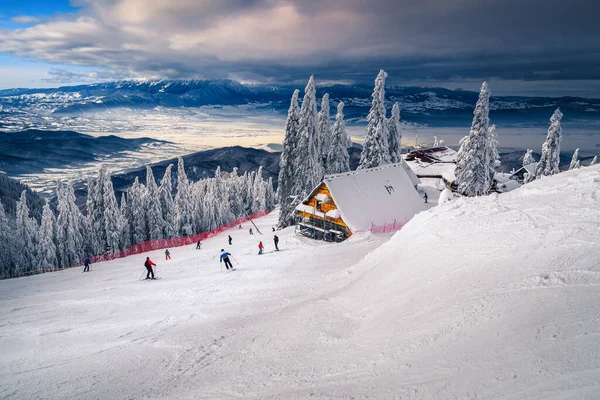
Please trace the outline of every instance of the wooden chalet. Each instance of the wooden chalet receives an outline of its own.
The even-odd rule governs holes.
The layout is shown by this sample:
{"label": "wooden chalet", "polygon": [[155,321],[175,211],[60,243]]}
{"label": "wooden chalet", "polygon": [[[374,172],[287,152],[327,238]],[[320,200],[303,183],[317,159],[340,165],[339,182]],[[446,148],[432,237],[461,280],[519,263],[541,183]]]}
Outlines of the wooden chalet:
{"label": "wooden chalet", "polygon": [[511,174],[510,179],[516,181],[522,185],[525,181],[525,176],[526,174],[535,175],[535,172],[538,164],[539,163],[536,162],[529,164],[522,167],[517,170]]}
{"label": "wooden chalet", "polygon": [[404,224],[417,213],[425,209],[423,200],[415,188],[419,181],[404,161],[399,163],[384,165],[379,167],[325,176],[322,182],[296,208],[297,228],[301,234],[315,239],[339,242],[345,240],[355,232],[367,230],[373,225],[394,224]]}
{"label": "wooden chalet", "polygon": [[[437,180],[444,182],[442,186],[454,190],[455,186],[454,182],[456,179],[454,172],[456,167],[456,158],[457,152],[445,146],[415,150],[403,155],[404,159],[409,166],[420,180],[428,180],[426,181]],[[439,185],[431,184],[427,186],[437,186]]]}

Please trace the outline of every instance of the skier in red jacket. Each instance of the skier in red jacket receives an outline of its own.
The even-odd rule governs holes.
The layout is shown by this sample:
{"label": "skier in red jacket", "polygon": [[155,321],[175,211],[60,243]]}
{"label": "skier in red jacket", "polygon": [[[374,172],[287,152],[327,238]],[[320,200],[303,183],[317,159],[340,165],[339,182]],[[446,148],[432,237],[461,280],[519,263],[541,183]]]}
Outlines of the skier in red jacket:
{"label": "skier in red jacket", "polygon": [[[152,267],[157,265],[151,261],[149,257],[148,256],[144,264],[148,272],[147,271],[147,275],[146,279],[150,279],[155,279],[154,273]],[[150,278],[150,274],[152,277]]]}
{"label": "skier in red jacket", "polygon": [[262,243],[262,241],[261,241],[258,246],[259,250],[258,254],[261,255],[259,254],[263,254],[263,251],[264,247]]}

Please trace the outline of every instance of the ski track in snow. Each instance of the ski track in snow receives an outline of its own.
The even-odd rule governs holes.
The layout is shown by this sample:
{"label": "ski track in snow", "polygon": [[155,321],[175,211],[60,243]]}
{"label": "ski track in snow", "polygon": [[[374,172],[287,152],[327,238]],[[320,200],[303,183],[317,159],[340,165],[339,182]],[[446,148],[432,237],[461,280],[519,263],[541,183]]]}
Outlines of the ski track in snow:
{"label": "ski track in snow", "polygon": [[[279,230],[281,252],[273,252],[271,227],[276,221],[276,212],[256,221],[264,235],[249,236],[247,229],[233,229],[203,243],[203,250],[195,250],[195,245],[171,249],[172,260],[164,261],[164,250],[148,254],[158,265],[158,281],[138,281],[146,254],[93,265],[90,274],[72,270],[0,282],[0,397],[11,399],[162,399],[219,399],[242,398],[271,399],[317,398],[438,399],[594,399],[600,390],[600,167],[590,167],[537,181],[511,193],[476,199],[458,199],[421,213],[393,237],[359,233],[343,244],[326,244],[294,236],[293,229]],[[235,271],[220,273],[219,248],[227,248],[240,263]],[[266,254],[256,255],[259,239],[266,245]],[[228,233],[233,237],[233,246],[226,246]]]}

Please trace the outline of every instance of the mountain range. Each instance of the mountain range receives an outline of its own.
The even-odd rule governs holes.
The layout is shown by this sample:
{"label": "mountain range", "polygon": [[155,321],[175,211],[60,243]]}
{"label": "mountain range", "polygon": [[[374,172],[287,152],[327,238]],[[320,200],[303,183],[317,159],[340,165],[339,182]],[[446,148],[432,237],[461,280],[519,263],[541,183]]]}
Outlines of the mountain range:
{"label": "mountain range", "polygon": [[[296,89],[302,89],[303,85],[246,85],[230,80],[162,80],[142,79],[45,89],[12,89],[0,90],[0,128],[11,129],[43,125],[42,117],[52,120],[119,108],[140,109],[216,106],[237,106],[250,104],[256,107],[283,113],[287,110],[292,93]],[[425,87],[389,86],[386,90],[386,100],[390,109],[393,102],[400,102],[403,120],[413,123],[435,126],[463,126],[470,121],[478,92]],[[565,113],[565,121],[572,121],[581,124],[597,123],[600,119],[600,99],[572,97],[538,97],[492,96],[490,105],[493,122],[518,126],[545,126],[551,114],[558,106]],[[329,92],[332,106],[343,100],[346,105],[344,112],[349,123],[364,123],[371,101],[372,85],[345,85],[317,86],[318,97]]]}

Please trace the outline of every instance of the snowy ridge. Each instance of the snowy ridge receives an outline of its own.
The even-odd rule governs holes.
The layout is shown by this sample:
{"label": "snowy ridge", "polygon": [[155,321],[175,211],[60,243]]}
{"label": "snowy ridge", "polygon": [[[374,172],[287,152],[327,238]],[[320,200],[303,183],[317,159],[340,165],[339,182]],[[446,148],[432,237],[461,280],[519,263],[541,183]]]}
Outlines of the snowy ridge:
{"label": "snowy ridge", "polygon": [[[170,251],[173,259],[167,262],[160,251],[147,253],[158,265],[160,281],[138,282],[144,257],[138,256],[92,265],[92,273],[69,271],[0,282],[0,380],[0,398],[180,398],[213,399],[245,398],[278,399],[331,398],[490,399],[595,398],[600,391],[600,324],[600,165],[542,178],[508,194],[454,200],[419,214],[392,238],[361,233],[340,244],[325,244],[294,236],[293,229],[278,231],[280,252],[273,251],[269,227],[277,222],[276,212],[257,220],[262,237],[235,228],[203,243],[202,251],[191,246]],[[239,262],[238,271],[220,273],[217,255],[225,247]],[[259,239],[265,244],[266,254],[256,255]],[[233,245],[227,248],[227,234],[233,236]]]}

